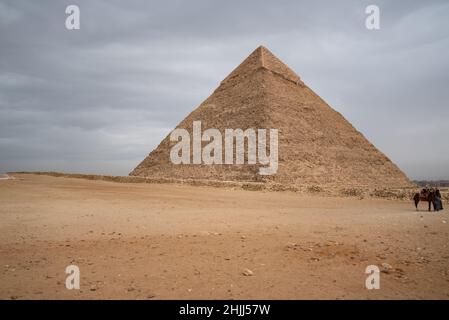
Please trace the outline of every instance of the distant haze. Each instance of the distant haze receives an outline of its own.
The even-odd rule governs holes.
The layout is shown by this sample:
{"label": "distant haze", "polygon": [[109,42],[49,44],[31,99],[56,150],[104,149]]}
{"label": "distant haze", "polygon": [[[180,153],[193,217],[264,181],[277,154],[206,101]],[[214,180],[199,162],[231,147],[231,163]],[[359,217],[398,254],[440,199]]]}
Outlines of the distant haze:
{"label": "distant haze", "polygon": [[[56,171],[126,175],[189,113],[201,103],[237,65],[259,45],[264,45],[295,71],[306,84],[338,111],[394,162],[412,179],[449,179],[449,1],[444,1],[159,1],[15,1],[0,0],[0,172],[15,171]],[[65,7],[72,4],[79,5],[81,12],[81,30],[69,31],[65,28]],[[370,31],[365,28],[365,7],[376,3],[380,8],[380,30]]]}

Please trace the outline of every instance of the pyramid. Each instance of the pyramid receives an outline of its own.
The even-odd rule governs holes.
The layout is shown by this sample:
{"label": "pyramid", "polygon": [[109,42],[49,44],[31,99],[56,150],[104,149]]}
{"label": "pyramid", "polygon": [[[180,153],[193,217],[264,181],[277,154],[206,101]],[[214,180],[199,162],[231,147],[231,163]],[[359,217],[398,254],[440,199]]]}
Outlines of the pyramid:
{"label": "pyramid", "polygon": [[264,176],[259,173],[260,164],[215,164],[211,165],[199,164],[173,164],[170,160],[170,149],[177,143],[170,141],[169,134],[129,175],[154,178],[212,180],[225,181],[274,183],[288,186],[363,187],[373,188],[380,187],[394,188],[411,186],[411,182],[401,170],[372,144],[345,119],[302,82],[299,76],[264,47],[260,46],[223,80],[215,91],[183,120],[175,127],[192,132],[193,121],[201,121],[202,129],[215,128],[224,133],[225,129],[269,129],[273,128],[278,129],[278,158],[279,166],[275,175]]}

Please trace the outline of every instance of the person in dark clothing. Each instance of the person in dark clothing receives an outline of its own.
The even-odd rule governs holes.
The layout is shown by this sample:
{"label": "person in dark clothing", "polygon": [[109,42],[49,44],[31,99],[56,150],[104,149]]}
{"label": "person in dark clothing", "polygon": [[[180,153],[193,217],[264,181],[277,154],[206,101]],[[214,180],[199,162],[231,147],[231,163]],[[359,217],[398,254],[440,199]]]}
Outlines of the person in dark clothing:
{"label": "person in dark clothing", "polygon": [[438,189],[436,189],[435,193],[435,197],[434,208],[436,211],[443,210],[441,195],[440,190]]}
{"label": "person in dark clothing", "polygon": [[427,197],[427,196],[429,192],[429,187],[427,184],[421,191],[421,193],[420,191],[422,197]]}

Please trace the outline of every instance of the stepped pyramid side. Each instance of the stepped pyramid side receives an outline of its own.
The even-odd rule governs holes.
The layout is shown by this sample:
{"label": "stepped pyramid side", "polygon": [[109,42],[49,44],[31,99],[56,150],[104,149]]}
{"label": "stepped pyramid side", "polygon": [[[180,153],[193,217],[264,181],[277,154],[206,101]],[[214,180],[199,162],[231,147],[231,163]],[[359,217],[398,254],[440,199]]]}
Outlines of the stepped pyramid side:
{"label": "stepped pyramid side", "polygon": [[196,109],[185,118],[176,128],[187,129],[191,134],[193,121],[201,121],[203,131],[209,128],[218,128],[223,134],[225,129],[268,129],[273,128],[279,130],[279,168],[276,174],[271,176],[259,176],[259,165],[175,165],[170,162],[169,156],[171,148],[177,142],[171,142],[168,135],[129,175],[157,178],[182,179],[200,179],[230,181],[251,181],[274,182],[286,185],[311,185],[330,186],[402,187],[411,185],[409,179],[383,154],[379,151],[341,115],[330,107],[317,95],[301,81],[299,76],[264,47],[259,47],[223,80],[218,88]]}
{"label": "stepped pyramid side", "polygon": [[288,81],[281,81],[272,74],[267,74],[266,81],[267,108],[265,112],[269,120],[267,126],[279,129],[279,159],[279,168],[277,173],[273,178],[277,183],[292,185],[312,185],[368,187],[408,187],[412,185],[406,175],[389,159],[372,144],[359,132],[339,113],[333,109],[307,86],[303,84],[296,85]]}
{"label": "stepped pyramid side", "polygon": [[[196,109],[187,116],[176,128],[186,129],[191,134],[193,121],[201,121],[203,131],[209,128],[219,129],[222,133],[228,128],[245,130],[249,128],[266,128],[267,117],[264,113],[264,88],[260,84],[264,81],[262,73],[257,71],[262,70],[262,49],[258,48],[239,66],[233,71],[232,78],[225,79],[215,91]],[[177,142],[171,142],[168,134],[154,151],[150,153],[129,175],[158,178],[195,179],[206,179],[232,181],[261,181],[261,177],[258,173],[258,165],[193,165],[175,165],[170,162],[169,154],[172,147]]]}

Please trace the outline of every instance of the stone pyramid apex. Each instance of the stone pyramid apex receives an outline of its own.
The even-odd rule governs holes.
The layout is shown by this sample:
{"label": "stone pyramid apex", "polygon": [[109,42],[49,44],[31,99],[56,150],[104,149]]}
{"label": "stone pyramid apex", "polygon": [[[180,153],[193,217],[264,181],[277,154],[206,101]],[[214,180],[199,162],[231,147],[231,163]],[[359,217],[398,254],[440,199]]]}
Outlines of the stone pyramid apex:
{"label": "stone pyramid apex", "polygon": [[260,69],[264,69],[269,71],[285,79],[293,82],[297,84],[301,82],[299,76],[291,69],[278,58],[268,49],[264,46],[260,45],[236,68],[221,82],[225,83],[241,77],[247,76],[256,71]]}

